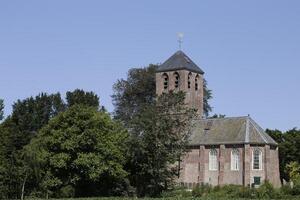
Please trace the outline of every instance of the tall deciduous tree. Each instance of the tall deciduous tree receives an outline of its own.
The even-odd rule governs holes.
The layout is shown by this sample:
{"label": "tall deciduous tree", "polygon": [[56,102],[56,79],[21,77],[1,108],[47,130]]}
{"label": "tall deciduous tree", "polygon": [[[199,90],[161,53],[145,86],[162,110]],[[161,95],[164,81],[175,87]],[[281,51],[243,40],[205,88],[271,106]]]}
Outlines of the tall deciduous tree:
{"label": "tall deciduous tree", "polygon": [[95,93],[91,92],[86,92],[83,90],[77,89],[72,92],[70,92],[70,91],[66,93],[66,98],[68,107],[70,107],[76,104],[79,104],[94,107],[98,108],[100,103],[99,102],[99,98]]}
{"label": "tall deciduous tree", "polygon": [[185,94],[182,92],[177,93],[167,94],[161,95],[156,102],[145,106],[128,124],[131,135],[131,140],[129,155],[129,162],[128,166],[131,176],[131,182],[137,189],[137,194],[140,196],[150,195],[151,196],[156,196],[173,184],[174,178],[179,174],[177,162],[182,158],[186,151],[186,147],[188,143],[188,139],[192,125],[192,120],[195,114],[195,111],[186,107],[184,103]]}
{"label": "tall deciduous tree", "polygon": [[24,169],[24,161],[22,156],[23,152],[23,147],[28,144],[40,128],[47,124],[49,120],[60,112],[65,110],[65,106],[61,98],[59,93],[50,95],[42,93],[37,96],[28,98],[24,100],[18,100],[13,106],[12,114],[2,123],[2,127],[5,131],[1,135],[1,136],[5,142],[2,147],[4,152],[6,169],[5,178],[6,182],[4,183],[9,189],[7,195],[8,198],[21,198],[22,183],[28,182],[28,176]]}
{"label": "tall deciduous tree", "polygon": [[113,86],[114,94],[112,95],[113,103],[115,107],[115,117],[120,120],[124,122],[128,122],[129,121],[146,106],[153,103],[155,100],[155,91],[156,87],[155,78],[155,72],[158,65],[150,65],[145,68],[133,68],[128,71],[128,75],[126,80],[122,79],[118,80]]}
{"label": "tall deciduous tree", "polygon": [[122,182],[127,174],[123,167],[125,160],[125,154],[126,150],[125,141],[127,137],[126,131],[118,124],[111,120],[110,116],[103,112],[98,111],[93,107],[88,107],[81,105],[75,105],[51,120],[48,125],[43,128],[35,139],[34,138],[29,146],[36,154],[36,158],[45,170],[42,173],[42,179],[41,186],[47,194],[52,192],[52,196],[85,196],[108,195],[113,195],[118,183]]}
{"label": "tall deciduous tree", "polygon": [[[149,65],[148,67],[142,68],[133,68],[128,71],[127,79],[121,79],[116,82],[113,87],[114,93],[112,96],[114,107],[115,105],[115,118],[121,120],[126,124],[145,106],[154,102],[156,97],[156,90],[155,73],[158,66],[156,65]],[[208,116],[212,109],[210,105],[209,106],[209,101],[212,97],[212,92],[207,87],[207,83],[204,79],[204,115]]]}

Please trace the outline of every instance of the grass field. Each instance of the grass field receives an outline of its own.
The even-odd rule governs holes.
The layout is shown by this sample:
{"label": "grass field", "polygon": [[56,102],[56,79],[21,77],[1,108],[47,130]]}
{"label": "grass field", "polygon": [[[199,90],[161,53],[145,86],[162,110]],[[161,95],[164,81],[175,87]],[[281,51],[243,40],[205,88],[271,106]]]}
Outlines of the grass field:
{"label": "grass field", "polygon": [[[203,197],[199,198],[191,197],[177,197],[159,198],[133,198],[115,197],[100,197],[98,198],[73,198],[55,199],[50,199],[53,200],[131,200],[135,199],[148,200],[249,200],[251,199],[237,198],[209,198]],[[289,198],[284,198],[284,200],[294,200],[298,199],[300,200],[300,196],[297,196]]]}

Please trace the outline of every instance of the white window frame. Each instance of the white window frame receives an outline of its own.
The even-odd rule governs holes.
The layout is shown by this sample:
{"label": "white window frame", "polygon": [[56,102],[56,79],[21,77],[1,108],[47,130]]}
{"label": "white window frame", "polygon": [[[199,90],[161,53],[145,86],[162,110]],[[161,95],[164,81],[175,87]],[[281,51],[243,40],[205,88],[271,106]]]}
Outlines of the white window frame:
{"label": "white window frame", "polygon": [[[256,170],[257,171],[262,170],[262,163],[263,165],[262,160],[262,155],[263,157],[262,153],[263,154],[262,150],[258,148],[254,148],[252,151],[252,170]],[[254,157],[255,151],[259,151],[259,159],[258,157],[259,165],[259,169],[255,169],[254,166]]]}
{"label": "white window frame", "polygon": [[231,170],[234,171],[239,171],[240,163],[240,153],[238,149],[232,149],[231,154]]}
{"label": "white window frame", "polygon": [[209,170],[212,171],[217,171],[218,169],[218,151],[215,149],[210,149],[209,154]]}

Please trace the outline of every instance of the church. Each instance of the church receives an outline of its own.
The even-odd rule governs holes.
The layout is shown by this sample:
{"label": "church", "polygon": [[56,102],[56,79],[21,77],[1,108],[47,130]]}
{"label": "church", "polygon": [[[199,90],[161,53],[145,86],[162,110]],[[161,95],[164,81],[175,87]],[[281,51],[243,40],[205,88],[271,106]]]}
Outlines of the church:
{"label": "church", "polygon": [[208,119],[203,118],[203,81],[204,71],[199,68],[183,51],[178,51],[159,66],[156,72],[156,91],[157,95],[171,91],[184,91],[186,95],[185,101],[186,105],[197,110],[198,118],[193,121],[192,131],[188,147],[189,151],[179,164],[180,168],[180,173],[177,182],[189,188],[192,188],[199,184],[209,184],[213,186],[230,184],[257,187],[265,181],[269,181],[274,187],[281,187],[279,168],[278,147],[276,142],[249,116]]}

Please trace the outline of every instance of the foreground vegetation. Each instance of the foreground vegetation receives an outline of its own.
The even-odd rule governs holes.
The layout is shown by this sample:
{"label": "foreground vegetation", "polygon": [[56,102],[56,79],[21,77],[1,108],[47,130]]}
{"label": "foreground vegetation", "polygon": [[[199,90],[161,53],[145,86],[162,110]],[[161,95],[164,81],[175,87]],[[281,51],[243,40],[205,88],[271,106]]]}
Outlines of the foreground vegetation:
{"label": "foreground vegetation", "polygon": [[[255,199],[300,199],[300,188],[299,186],[292,188],[288,186],[285,186],[279,189],[274,189],[271,184],[267,182],[260,186],[262,187],[256,189],[252,188],[234,185],[227,185],[220,187],[212,187],[208,185],[204,185],[197,187],[192,190],[188,190],[185,188],[176,188],[172,190],[166,191],[163,192],[160,197],[154,198],[147,197],[141,198],[145,200],[151,199],[160,200],[175,200],[179,199],[188,200],[197,200],[195,199],[204,200],[215,200],[238,199],[242,200]],[[79,200],[124,200],[137,199],[137,197],[105,197],[97,198],[73,198]],[[73,200],[70,198],[68,199],[62,199],[65,200]]]}

